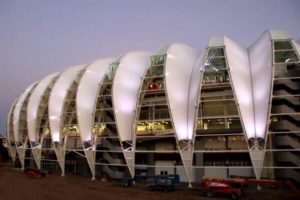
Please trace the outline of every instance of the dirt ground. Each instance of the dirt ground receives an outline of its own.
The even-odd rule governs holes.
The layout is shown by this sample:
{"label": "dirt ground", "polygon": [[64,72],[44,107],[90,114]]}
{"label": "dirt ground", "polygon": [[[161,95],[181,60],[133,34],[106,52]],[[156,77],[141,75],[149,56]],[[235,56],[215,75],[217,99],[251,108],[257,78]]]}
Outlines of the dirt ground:
{"label": "dirt ground", "polygon": [[[159,199],[170,200],[197,200],[201,199],[206,200],[218,199],[221,200],[230,198],[224,197],[208,198],[204,196],[204,192],[200,190],[200,188],[196,186],[189,190],[186,185],[182,184],[176,188],[175,192],[165,193],[157,191],[148,191],[146,183],[136,183],[133,187],[125,188],[115,182],[101,182],[98,180],[92,181],[88,178],[80,176],[71,176],[61,177],[57,175],[48,175],[44,178],[36,179],[31,179],[24,175],[23,171],[0,167],[0,200],[51,200],[92,200],[96,199],[107,200],[155,200]],[[266,200],[296,200],[300,197],[295,196],[292,191],[287,188],[272,189],[270,188],[263,188],[262,192],[258,192],[253,188],[247,187],[242,199],[253,200],[257,200],[261,199]]]}

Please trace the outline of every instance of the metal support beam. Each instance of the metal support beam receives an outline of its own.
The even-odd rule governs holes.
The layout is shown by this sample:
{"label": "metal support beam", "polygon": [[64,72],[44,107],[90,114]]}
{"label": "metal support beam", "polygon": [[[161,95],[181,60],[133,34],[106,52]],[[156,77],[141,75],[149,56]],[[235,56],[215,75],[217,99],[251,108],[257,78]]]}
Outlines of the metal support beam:
{"label": "metal support beam", "polygon": [[41,170],[41,154],[42,150],[40,144],[39,146],[32,148],[32,151],[34,159],[39,170]]}
{"label": "metal support beam", "polygon": [[22,166],[21,169],[24,170],[25,166],[25,154],[26,148],[23,146],[19,146],[21,147],[17,147],[17,151],[19,158],[20,161]]}
{"label": "metal support beam", "polygon": [[16,155],[17,151],[15,146],[9,146],[8,148],[9,152],[8,150],[10,157],[11,157],[13,162],[15,162],[16,159]]}
{"label": "metal support beam", "polygon": [[87,162],[91,171],[92,175],[92,176],[91,180],[95,180],[96,178],[95,179],[96,174],[95,165],[95,155],[96,153],[94,149],[92,148],[87,148],[89,149],[84,149],[84,152],[86,156]]}
{"label": "metal support beam", "polygon": [[66,136],[65,135],[63,144],[57,143],[59,144],[54,144],[54,148],[57,158],[59,164],[62,172],[61,175],[61,176],[65,176],[65,159],[66,147],[68,136]]}
{"label": "metal support beam", "polygon": [[[193,165],[193,153],[191,141],[181,141],[180,140],[177,144],[179,150],[181,158],[185,171],[186,172],[189,184],[189,188],[191,188],[192,187],[191,180],[193,168],[192,163]],[[182,143],[180,144],[178,144],[180,142]]]}
{"label": "metal support beam", "polygon": [[256,178],[256,179],[260,179],[261,177],[263,166],[264,162],[265,152],[259,145],[257,139],[256,141],[255,139],[254,144],[249,150],[250,156],[252,163],[254,171]]}

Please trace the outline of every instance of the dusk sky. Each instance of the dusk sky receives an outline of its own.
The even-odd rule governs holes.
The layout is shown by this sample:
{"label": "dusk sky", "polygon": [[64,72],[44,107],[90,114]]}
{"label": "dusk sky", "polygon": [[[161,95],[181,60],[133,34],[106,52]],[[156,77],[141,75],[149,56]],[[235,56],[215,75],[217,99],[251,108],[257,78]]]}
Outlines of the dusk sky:
{"label": "dusk sky", "polygon": [[131,51],[140,50],[153,52],[163,45],[174,42],[184,42],[194,47],[200,51],[204,51],[211,36],[218,36],[227,35],[246,47],[252,44],[265,30],[275,28],[283,29],[294,39],[300,39],[300,0],[188,0],[64,0],[0,0],[0,134],[4,135],[7,114],[10,107],[16,97],[26,89],[31,83],[41,79],[49,73],[63,70],[73,65],[89,63],[95,59],[116,56]]}

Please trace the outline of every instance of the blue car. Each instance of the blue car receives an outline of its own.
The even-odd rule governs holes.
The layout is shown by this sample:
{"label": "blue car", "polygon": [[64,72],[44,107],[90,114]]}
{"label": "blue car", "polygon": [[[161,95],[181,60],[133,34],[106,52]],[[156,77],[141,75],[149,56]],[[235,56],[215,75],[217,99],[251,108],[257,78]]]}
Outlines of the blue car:
{"label": "blue car", "polygon": [[168,178],[161,178],[157,179],[154,179],[156,180],[152,183],[148,185],[148,189],[151,191],[160,191],[167,192],[174,191],[175,187],[174,186],[173,180]]}

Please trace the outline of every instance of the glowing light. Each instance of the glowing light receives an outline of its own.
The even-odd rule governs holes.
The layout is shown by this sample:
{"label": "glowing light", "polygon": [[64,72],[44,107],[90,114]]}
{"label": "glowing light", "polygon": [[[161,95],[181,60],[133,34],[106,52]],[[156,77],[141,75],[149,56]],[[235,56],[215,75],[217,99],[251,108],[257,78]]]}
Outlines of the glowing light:
{"label": "glowing light", "polygon": [[50,116],[49,119],[54,120],[59,118],[56,116]]}
{"label": "glowing light", "polygon": [[[140,78],[144,73],[146,69],[149,65],[150,57],[151,53],[139,52],[132,52],[123,56],[121,60],[118,68],[115,75],[113,87],[112,92],[113,90],[113,104],[115,109],[115,113],[118,130],[121,141],[131,141],[133,133],[132,124],[134,124],[133,118],[139,89],[141,82]],[[150,87],[150,85],[148,87],[152,90],[154,86]]]}

